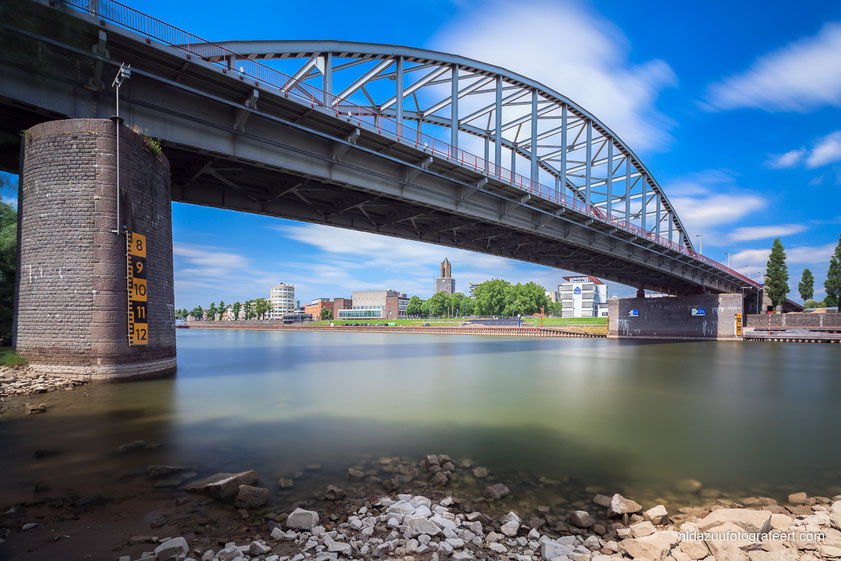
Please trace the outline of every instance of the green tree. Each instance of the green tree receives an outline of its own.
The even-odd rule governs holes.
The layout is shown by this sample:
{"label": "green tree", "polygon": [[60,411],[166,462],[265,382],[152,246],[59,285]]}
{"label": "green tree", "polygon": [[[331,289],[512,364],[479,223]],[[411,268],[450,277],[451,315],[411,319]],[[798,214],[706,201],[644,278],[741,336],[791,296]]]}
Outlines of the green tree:
{"label": "green tree", "polygon": [[232,311],[234,319],[237,320],[239,319],[239,314],[241,310],[242,306],[240,302],[236,301],[232,306]]}
{"label": "green tree", "polygon": [[215,302],[212,302],[207,310],[207,315],[208,319],[212,321],[216,319],[217,309],[215,305]]}
{"label": "green tree", "polygon": [[500,279],[493,279],[495,280],[486,281],[477,286],[474,291],[476,306],[476,314],[485,316],[490,315],[503,315],[510,300],[510,283]]}
{"label": "green tree", "polygon": [[448,315],[451,304],[451,296],[447,293],[442,291],[433,295],[429,302],[430,312],[433,317],[443,317]]}
{"label": "green tree", "polygon": [[193,318],[197,320],[201,320],[204,316],[204,311],[201,306],[196,306],[190,313],[190,314]]}
{"label": "green tree", "polygon": [[420,316],[422,313],[422,308],[423,300],[419,296],[415,295],[410,298],[410,299],[407,305],[406,312],[407,316]]}
{"label": "green tree", "polygon": [[249,320],[254,317],[253,300],[246,300],[244,304],[244,319]]}
{"label": "green tree", "polygon": [[323,320],[333,320],[334,318],[333,311],[327,308],[322,308],[320,312],[320,319]]}
{"label": "green tree", "polygon": [[426,299],[428,300],[423,301],[421,305],[421,314],[420,312],[421,317],[429,317],[430,315],[430,303],[431,299]]}
{"label": "green tree", "polygon": [[259,319],[264,319],[264,317],[269,310],[271,310],[271,306],[266,298],[257,298],[254,302],[254,312],[258,320]]}
{"label": "green tree", "polygon": [[798,285],[798,290],[800,295],[804,302],[812,298],[814,293],[814,278],[809,268],[803,270],[801,277],[801,280]]}
{"label": "green tree", "polygon": [[17,244],[17,214],[16,209],[0,200],[0,345],[11,338],[14,310],[14,300]]}
{"label": "green tree", "polygon": [[555,317],[562,317],[563,306],[561,300],[556,302],[552,303],[550,308],[551,310],[551,315]]}
{"label": "green tree", "polygon": [[817,308],[822,308],[826,307],[825,303],[822,301],[818,301],[811,299],[807,300],[806,300],[804,304],[804,308],[808,309]]}
{"label": "green tree", "polygon": [[461,311],[462,315],[467,316],[471,316],[475,314],[475,300],[470,297],[465,297],[461,304]]}
{"label": "green tree", "polygon": [[841,305],[841,235],[839,235],[839,241],[831,258],[827,275],[824,285],[826,293],[824,304],[828,307],[835,307]]}
{"label": "green tree", "polygon": [[788,280],[789,278],[787,266],[785,262],[786,258],[783,245],[777,237],[773,243],[771,251],[766,268],[765,291],[772,302],[773,306],[777,307],[783,303],[789,291]]}
{"label": "green tree", "polygon": [[218,312],[220,316],[220,320],[222,319],[221,315],[225,312],[226,308],[224,301],[220,300],[219,306],[218,308]]}
{"label": "green tree", "polygon": [[464,308],[464,303],[467,297],[463,293],[459,292],[455,292],[450,298],[452,308],[452,312],[454,316],[461,316],[465,315]]}

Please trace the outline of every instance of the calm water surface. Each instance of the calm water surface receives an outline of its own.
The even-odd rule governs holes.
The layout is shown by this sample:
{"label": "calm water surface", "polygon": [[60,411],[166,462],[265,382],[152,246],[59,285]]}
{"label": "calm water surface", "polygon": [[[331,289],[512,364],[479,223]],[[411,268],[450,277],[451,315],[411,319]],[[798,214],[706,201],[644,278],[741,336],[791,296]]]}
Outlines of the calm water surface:
{"label": "calm water surface", "polygon": [[[428,453],[447,453],[455,459],[469,458],[515,490],[538,478],[547,483],[541,494],[592,496],[593,490],[618,491],[647,503],[661,496],[672,502],[692,500],[675,493],[673,482],[690,477],[733,496],[756,494],[779,496],[798,490],[827,495],[841,494],[841,406],[841,345],[625,342],[594,339],[517,339],[426,335],[178,330],[178,376],[165,380],[92,386],[43,398],[52,407],[46,415],[25,418],[16,408],[0,416],[1,490],[7,494],[22,481],[58,480],[68,489],[90,480],[90,473],[118,475],[146,463],[195,465],[199,474],[255,468],[268,480],[294,474],[303,478],[295,488],[308,493],[330,481],[341,481],[347,467],[386,456],[417,458]],[[114,448],[136,438],[161,445],[151,458],[114,457]],[[302,477],[305,465],[322,464],[318,472]],[[59,452],[46,458],[34,459],[34,450]]]}

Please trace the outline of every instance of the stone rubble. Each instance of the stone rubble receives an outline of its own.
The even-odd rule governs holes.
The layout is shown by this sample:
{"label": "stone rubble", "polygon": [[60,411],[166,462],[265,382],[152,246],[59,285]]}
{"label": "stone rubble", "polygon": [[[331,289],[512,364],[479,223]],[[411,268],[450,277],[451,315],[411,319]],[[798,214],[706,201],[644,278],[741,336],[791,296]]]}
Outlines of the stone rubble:
{"label": "stone rubble", "polygon": [[59,390],[67,390],[90,383],[91,379],[86,376],[79,376],[48,374],[37,371],[29,367],[10,367],[0,366],[0,400],[7,397],[27,395],[42,394]]}
{"label": "stone rubble", "polygon": [[[505,561],[808,561],[841,559],[841,498],[806,498],[812,509],[811,515],[778,514],[764,509],[717,507],[706,509],[703,517],[666,512],[665,506],[659,505],[645,512],[649,520],[633,513],[630,526],[610,521],[629,513],[614,514],[616,500],[604,507],[600,498],[594,498],[595,512],[577,511],[568,517],[580,527],[591,527],[593,520],[605,521],[610,527],[603,536],[589,534],[560,535],[548,528],[526,528],[517,512],[509,512],[497,521],[474,511],[462,512],[459,499],[447,497],[436,502],[427,497],[407,493],[381,497],[349,512],[346,518],[331,517],[331,523],[321,526],[318,512],[298,508],[287,517],[284,525],[274,525],[268,540],[255,539],[241,544],[230,542],[218,550],[190,550],[183,536],[164,540],[151,555],[139,559],[153,561],[329,561],[392,559],[403,561],[470,561],[487,559]],[[691,533],[701,531],[764,532],[776,526],[803,532],[823,532],[826,537],[822,542],[726,541],[695,541]],[[681,523],[665,521],[681,518]],[[763,506],[780,507],[774,502]]]}
{"label": "stone rubble", "polygon": [[[151,544],[139,557],[120,557],[120,561],[344,561],[354,560],[443,561],[710,561],[841,561],[841,498],[811,497],[802,492],[790,495],[787,505],[766,497],[748,497],[737,502],[719,497],[705,505],[675,509],[659,503],[644,510],[642,505],[619,494],[594,496],[561,513],[553,506],[525,507],[511,490],[501,484],[510,498],[476,497],[466,500],[431,485],[434,475],[456,472],[454,462],[444,455],[428,455],[419,466],[430,483],[424,496],[407,492],[358,496],[333,484],[311,501],[303,501],[289,514],[260,510],[269,498],[269,489],[254,486],[258,480],[257,472],[218,473],[185,486],[185,490],[201,493],[233,505],[244,518],[265,513],[265,522],[257,522],[249,533],[238,535],[237,541],[211,540],[197,532],[174,537],[134,536],[128,544]],[[774,541],[766,535],[771,530],[797,533],[822,532],[826,539],[803,536],[791,541]],[[147,473],[151,478],[188,469],[176,466],[148,466]],[[739,534],[739,540],[698,539],[699,532]],[[347,473],[352,480],[367,476],[363,469],[352,468],[363,475]],[[37,524],[28,523],[20,531],[36,528]],[[385,461],[397,474],[402,469]]]}

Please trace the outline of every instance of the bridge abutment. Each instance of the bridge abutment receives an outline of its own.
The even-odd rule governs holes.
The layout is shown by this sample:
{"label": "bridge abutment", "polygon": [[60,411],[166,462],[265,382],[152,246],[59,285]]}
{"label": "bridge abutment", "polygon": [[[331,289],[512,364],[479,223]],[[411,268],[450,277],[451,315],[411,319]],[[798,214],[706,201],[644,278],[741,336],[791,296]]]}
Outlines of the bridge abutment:
{"label": "bridge abutment", "polygon": [[[121,232],[117,233],[116,156],[116,123],[106,119],[73,119],[47,122],[32,127],[24,135],[24,157],[19,193],[20,235],[17,303],[13,343],[36,370],[109,379],[156,377],[174,373],[176,367],[170,185],[170,169],[166,157],[142,135],[120,125],[120,196],[119,207]],[[148,325],[148,337],[146,345],[129,346],[126,230],[146,236],[145,270]]]}
{"label": "bridge abutment", "polygon": [[700,294],[687,296],[646,298],[642,297],[618,299],[614,298],[609,301],[609,315],[608,338],[629,338],[739,340],[742,338],[736,335],[736,314],[743,314],[743,294]]}

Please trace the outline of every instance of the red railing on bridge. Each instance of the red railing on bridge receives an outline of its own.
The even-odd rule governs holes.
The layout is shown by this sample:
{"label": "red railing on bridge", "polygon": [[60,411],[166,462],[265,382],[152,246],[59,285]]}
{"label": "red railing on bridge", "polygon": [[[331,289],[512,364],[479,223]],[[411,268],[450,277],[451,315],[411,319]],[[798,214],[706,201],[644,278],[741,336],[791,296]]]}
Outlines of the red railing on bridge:
{"label": "red railing on bridge", "polygon": [[353,123],[373,130],[380,134],[414,146],[418,149],[468,168],[533,195],[557,204],[690,257],[735,277],[758,289],[761,285],[738,272],[665,237],[658,235],[571,196],[458,148],[403,124],[308,84],[300,82],[281,72],[256,61],[241,58],[234,52],[113,0],[65,0],[67,4],[97,17],[144,36],[183,51],[219,67],[223,73],[254,81],[254,86],[271,86],[287,97],[291,97]]}

